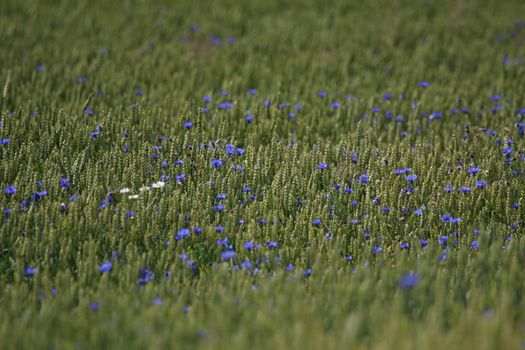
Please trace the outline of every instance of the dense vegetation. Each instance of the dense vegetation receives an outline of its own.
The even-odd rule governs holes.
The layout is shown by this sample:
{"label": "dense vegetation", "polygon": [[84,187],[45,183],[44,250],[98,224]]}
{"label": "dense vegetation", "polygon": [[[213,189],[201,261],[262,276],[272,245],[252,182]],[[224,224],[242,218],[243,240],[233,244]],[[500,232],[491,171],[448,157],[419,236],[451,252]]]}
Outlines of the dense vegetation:
{"label": "dense vegetation", "polygon": [[0,349],[233,348],[518,349],[525,346],[525,248],[524,231],[525,185],[525,21],[525,2],[519,1],[261,1],[23,1],[0,1],[0,211]]}

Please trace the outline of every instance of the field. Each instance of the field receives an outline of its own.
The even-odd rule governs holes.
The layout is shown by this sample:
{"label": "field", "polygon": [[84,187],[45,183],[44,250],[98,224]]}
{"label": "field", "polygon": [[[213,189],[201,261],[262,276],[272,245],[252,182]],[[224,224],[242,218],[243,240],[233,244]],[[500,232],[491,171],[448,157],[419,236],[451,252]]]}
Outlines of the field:
{"label": "field", "polygon": [[246,1],[128,1],[5,0],[0,2],[0,349],[521,349],[525,348],[525,2],[517,0]]}

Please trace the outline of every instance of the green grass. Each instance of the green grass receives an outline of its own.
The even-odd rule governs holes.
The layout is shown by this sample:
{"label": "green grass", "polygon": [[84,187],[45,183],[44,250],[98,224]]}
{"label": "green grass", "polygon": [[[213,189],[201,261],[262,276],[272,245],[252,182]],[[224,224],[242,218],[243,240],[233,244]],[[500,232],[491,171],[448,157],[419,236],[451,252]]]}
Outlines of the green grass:
{"label": "green grass", "polygon": [[[0,179],[0,189],[16,186],[15,194],[0,193],[0,349],[186,349],[190,348],[339,349],[519,349],[525,346],[524,266],[525,170],[524,127],[525,25],[518,16],[525,13],[523,1],[310,1],[190,1],[0,1],[0,141]],[[149,269],[151,280],[140,284],[141,269]],[[417,276],[412,286],[403,286],[403,276]],[[224,251],[235,251],[235,259],[220,259]],[[246,153],[228,155],[231,144]],[[101,264],[111,261],[111,271],[100,272]],[[456,223],[444,222],[445,214],[462,220]],[[396,175],[393,170],[410,167],[410,173]],[[229,101],[232,108],[220,109],[217,104]],[[411,184],[404,178],[407,174],[418,175]],[[262,246],[246,250],[247,241]],[[162,179],[164,188],[149,188]],[[212,165],[213,159],[223,160],[219,168]],[[467,169],[476,166],[480,171],[470,175]]]}

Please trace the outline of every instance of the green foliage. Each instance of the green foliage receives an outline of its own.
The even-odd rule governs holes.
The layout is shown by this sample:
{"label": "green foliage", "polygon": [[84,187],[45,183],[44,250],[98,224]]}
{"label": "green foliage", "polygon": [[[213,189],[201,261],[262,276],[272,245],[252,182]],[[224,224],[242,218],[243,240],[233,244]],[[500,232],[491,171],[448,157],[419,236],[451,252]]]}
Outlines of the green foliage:
{"label": "green foliage", "polygon": [[[0,349],[235,348],[515,349],[525,344],[524,284],[525,244],[523,239],[525,150],[523,138],[524,126],[525,23],[515,16],[525,13],[525,2],[463,1],[216,1],[0,1],[0,190],[15,186],[16,193],[0,192]],[[233,259],[224,258],[224,252],[236,252]],[[395,169],[411,169],[399,175]]]}

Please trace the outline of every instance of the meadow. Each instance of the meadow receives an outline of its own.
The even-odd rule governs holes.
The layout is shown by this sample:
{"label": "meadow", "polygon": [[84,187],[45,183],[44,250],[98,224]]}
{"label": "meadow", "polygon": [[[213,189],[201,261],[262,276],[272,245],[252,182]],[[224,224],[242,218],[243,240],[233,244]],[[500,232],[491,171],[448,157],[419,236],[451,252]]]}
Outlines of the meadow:
{"label": "meadow", "polygon": [[265,1],[127,1],[5,0],[0,3],[0,349],[523,349],[525,345],[525,142],[525,2],[477,0]]}

